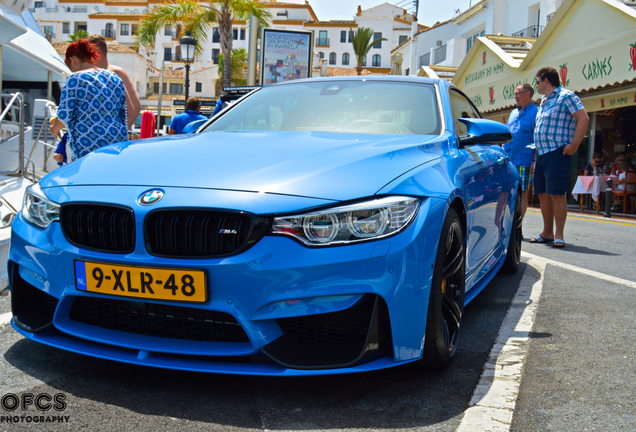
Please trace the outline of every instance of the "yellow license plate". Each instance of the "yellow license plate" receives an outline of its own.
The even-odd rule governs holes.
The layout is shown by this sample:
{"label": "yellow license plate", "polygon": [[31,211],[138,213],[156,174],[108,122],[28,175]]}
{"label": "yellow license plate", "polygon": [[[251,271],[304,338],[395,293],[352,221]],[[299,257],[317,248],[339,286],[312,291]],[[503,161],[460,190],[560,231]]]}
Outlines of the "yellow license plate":
{"label": "yellow license plate", "polygon": [[76,288],[79,290],[119,296],[160,300],[165,300],[191,302],[205,302],[207,298],[206,273],[200,270],[157,268],[105,264],[93,262],[75,261]]}

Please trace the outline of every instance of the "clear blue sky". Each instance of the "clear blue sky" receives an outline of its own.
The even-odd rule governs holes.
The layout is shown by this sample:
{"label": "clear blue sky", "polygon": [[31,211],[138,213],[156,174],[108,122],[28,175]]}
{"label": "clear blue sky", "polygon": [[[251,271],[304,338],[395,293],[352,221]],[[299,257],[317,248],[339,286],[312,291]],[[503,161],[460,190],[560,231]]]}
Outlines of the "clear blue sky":
{"label": "clear blue sky", "polygon": [[[413,0],[404,0],[400,1],[392,0],[388,1],[378,0],[309,0],[309,4],[311,5],[319,20],[323,21],[334,20],[352,20],[357,10],[357,6],[361,4],[362,10],[383,4],[386,2],[406,9],[410,12],[414,12]],[[420,0],[419,9],[418,23],[424,25],[431,26],[438,21],[444,21],[452,18],[455,14],[455,9],[460,9],[463,13],[470,5],[476,3],[480,0]],[[304,3],[304,0],[282,0],[291,3]]]}

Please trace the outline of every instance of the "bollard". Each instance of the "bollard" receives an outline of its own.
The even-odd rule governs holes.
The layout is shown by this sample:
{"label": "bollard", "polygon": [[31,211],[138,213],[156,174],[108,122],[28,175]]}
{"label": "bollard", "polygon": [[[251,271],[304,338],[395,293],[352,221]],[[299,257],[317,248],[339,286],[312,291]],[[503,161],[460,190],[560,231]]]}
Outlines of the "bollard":
{"label": "bollard", "polygon": [[604,217],[611,218],[611,208],[612,186],[612,180],[613,179],[609,178],[606,180],[605,199],[605,212]]}

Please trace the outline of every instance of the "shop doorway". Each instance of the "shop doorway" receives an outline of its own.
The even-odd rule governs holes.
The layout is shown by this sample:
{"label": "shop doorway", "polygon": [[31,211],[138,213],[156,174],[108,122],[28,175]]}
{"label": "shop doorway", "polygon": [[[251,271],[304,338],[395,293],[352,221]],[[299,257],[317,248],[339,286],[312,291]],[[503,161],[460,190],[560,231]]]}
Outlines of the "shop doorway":
{"label": "shop doorway", "polygon": [[616,164],[616,160],[622,153],[628,157],[632,170],[636,165],[636,106],[622,108],[618,108],[610,110],[600,111],[596,113],[596,126],[594,151],[601,153],[605,166],[610,169]]}

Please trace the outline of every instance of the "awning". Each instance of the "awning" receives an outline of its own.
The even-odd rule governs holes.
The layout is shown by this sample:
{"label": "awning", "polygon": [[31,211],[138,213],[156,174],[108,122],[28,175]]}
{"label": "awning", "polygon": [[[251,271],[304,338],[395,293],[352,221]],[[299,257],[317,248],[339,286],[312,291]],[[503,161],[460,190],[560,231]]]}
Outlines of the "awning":
{"label": "awning", "polygon": [[579,95],[586,111],[593,112],[627,107],[636,105],[636,86],[620,86],[622,88],[607,92],[595,92],[589,95]]}
{"label": "awning", "polygon": [[21,81],[48,82],[48,71],[52,71],[52,80],[63,83],[71,72],[49,42],[39,34],[27,27],[26,32],[3,45],[2,60],[3,60],[2,77],[3,81]]}
{"label": "awning", "polygon": [[[509,37],[503,38],[495,36],[478,38],[461,64],[452,81],[469,96],[482,112],[499,112],[515,106],[513,94],[517,85],[528,82],[536,88],[536,73],[541,67],[550,66],[558,70],[564,87],[580,94],[633,86],[636,82],[636,10],[616,0],[565,0],[536,41]],[[612,102],[625,106],[635,96],[627,94]],[[599,99],[594,102],[590,101],[589,106],[591,110],[601,109],[606,100]],[[539,100],[542,96],[535,92],[534,99]],[[524,43],[530,48],[522,53]]]}
{"label": "awning", "polygon": [[3,45],[18,36],[26,32],[26,28],[22,23],[21,17],[4,6],[5,5],[0,4],[0,45]]}

